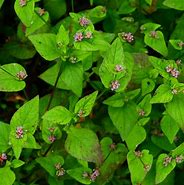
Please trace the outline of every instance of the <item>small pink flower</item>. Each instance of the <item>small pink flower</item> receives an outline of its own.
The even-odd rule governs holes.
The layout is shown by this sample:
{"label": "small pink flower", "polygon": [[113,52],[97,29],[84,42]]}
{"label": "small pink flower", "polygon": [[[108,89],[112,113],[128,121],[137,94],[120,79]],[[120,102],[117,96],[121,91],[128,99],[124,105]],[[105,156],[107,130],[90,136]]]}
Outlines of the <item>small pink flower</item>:
{"label": "small pink flower", "polygon": [[51,134],[48,138],[48,139],[52,144],[56,139],[56,137],[52,135]]}
{"label": "small pink flower", "polygon": [[174,70],[171,66],[167,66],[166,68],[166,72],[170,73],[173,77],[178,78],[178,77],[180,74],[180,73],[175,67]]}
{"label": "small pink flower", "polygon": [[180,60],[182,59],[177,59],[176,62],[177,65],[180,65],[182,61]]}
{"label": "small pink flower", "polygon": [[184,159],[183,155],[180,155],[175,158],[176,163],[182,163]]}
{"label": "small pink flower", "polygon": [[50,127],[49,130],[50,132],[54,132],[55,128],[54,127]]}
{"label": "small pink flower", "polygon": [[156,31],[151,31],[150,33],[150,37],[155,38],[159,38]]}
{"label": "small pink flower", "polygon": [[77,62],[77,58],[73,56],[72,55],[69,59],[70,62],[72,63],[76,63]]}
{"label": "small pink flower", "polygon": [[0,159],[5,160],[7,160],[7,155],[4,153],[2,153],[0,157]]}
{"label": "small pink flower", "polygon": [[112,81],[110,87],[112,91],[117,90],[120,86],[120,84],[118,80],[114,80],[116,81]]}
{"label": "small pink flower", "polygon": [[79,24],[84,27],[88,25],[89,25],[90,21],[90,20],[84,17],[81,17],[79,20]]}
{"label": "small pink flower", "polygon": [[128,32],[128,33],[123,32],[122,34],[122,38],[129,43],[130,43],[134,41],[134,35],[133,37],[132,33]]}
{"label": "small pink flower", "polygon": [[178,93],[177,89],[173,89],[172,92],[172,94],[177,94]]}
{"label": "small pink flower", "polygon": [[166,72],[170,73],[173,69],[171,66],[167,66],[166,68]]}
{"label": "small pink flower", "polygon": [[19,4],[21,7],[26,6],[27,2],[27,0],[19,0]]}
{"label": "small pink flower", "polygon": [[148,164],[144,164],[144,168],[145,172],[148,172],[150,170],[151,166]]}
{"label": "small pink flower", "polygon": [[60,168],[62,169],[56,171],[56,176],[58,176],[59,177],[64,175],[65,173],[65,172],[64,168]]}
{"label": "small pink flower", "polygon": [[38,13],[40,16],[44,15],[46,11],[44,10],[46,9],[39,8]]}
{"label": "small pink flower", "polygon": [[178,78],[178,77],[180,74],[180,72],[175,68],[171,71],[171,75],[176,78]]}
{"label": "small pink flower", "polygon": [[74,41],[79,42],[81,42],[83,40],[83,36],[82,32],[77,32],[74,37]]}
{"label": "small pink flower", "polygon": [[111,143],[113,144],[109,144],[111,145],[109,146],[111,150],[115,150],[116,148],[116,144],[115,143]]}
{"label": "small pink flower", "polygon": [[96,170],[93,170],[93,172],[90,176],[90,179],[93,183],[96,179],[100,174],[100,173],[98,169],[94,169]]}
{"label": "small pink flower", "polygon": [[22,126],[18,126],[16,129],[16,138],[19,139],[23,138],[24,134],[24,131]]}
{"label": "small pink flower", "polygon": [[84,113],[85,114],[84,110],[81,109],[78,113],[77,116],[79,117],[83,117]]}
{"label": "small pink flower", "polygon": [[19,80],[23,80],[28,76],[25,71],[19,71],[16,75]]}
{"label": "small pink flower", "polygon": [[142,117],[145,115],[145,111],[142,109],[140,109],[139,112],[139,116],[143,116]]}
{"label": "small pink flower", "polygon": [[92,37],[92,32],[89,31],[85,33],[85,38],[87,39],[91,39]]}
{"label": "small pink flower", "polygon": [[180,41],[179,43],[178,41],[178,45],[181,49],[184,45],[184,42]]}
{"label": "small pink flower", "polygon": [[168,156],[164,158],[163,164],[165,167],[169,165],[167,164],[170,164],[172,160],[172,159],[173,158]]}
{"label": "small pink flower", "polygon": [[55,164],[55,169],[58,170],[62,167],[60,163],[56,163],[58,164]]}
{"label": "small pink flower", "polygon": [[121,65],[117,64],[115,67],[115,71],[118,72],[120,72],[124,70],[124,67]]}
{"label": "small pink flower", "polygon": [[64,175],[65,173],[64,167],[63,169],[60,163],[57,163],[56,165],[55,163],[56,175],[57,176],[59,177]]}
{"label": "small pink flower", "polygon": [[84,178],[89,178],[89,173],[85,172],[82,174],[83,179]]}
{"label": "small pink flower", "polygon": [[136,151],[134,152],[137,157],[141,158],[143,156],[142,152],[138,150],[139,151]]}

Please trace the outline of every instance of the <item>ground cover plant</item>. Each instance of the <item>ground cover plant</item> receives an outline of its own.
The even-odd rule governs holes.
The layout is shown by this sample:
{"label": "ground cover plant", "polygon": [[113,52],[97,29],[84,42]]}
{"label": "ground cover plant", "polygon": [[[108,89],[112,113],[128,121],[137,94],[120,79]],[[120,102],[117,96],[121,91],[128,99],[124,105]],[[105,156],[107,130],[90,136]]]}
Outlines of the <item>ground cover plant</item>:
{"label": "ground cover plant", "polygon": [[44,0],[0,0],[0,185],[37,185],[75,185],[79,184],[114,185],[153,185],[157,184],[166,185],[182,184],[184,180],[183,172],[184,150],[184,65],[184,4],[183,0]]}

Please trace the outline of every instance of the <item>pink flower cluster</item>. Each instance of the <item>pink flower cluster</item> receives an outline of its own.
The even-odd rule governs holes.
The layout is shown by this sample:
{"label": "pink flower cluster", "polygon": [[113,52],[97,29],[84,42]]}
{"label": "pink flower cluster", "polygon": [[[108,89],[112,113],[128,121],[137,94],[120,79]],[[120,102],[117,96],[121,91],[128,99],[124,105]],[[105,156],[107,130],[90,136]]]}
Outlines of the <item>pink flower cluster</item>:
{"label": "pink flower cluster", "polygon": [[19,0],[19,5],[22,7],[26,5],[27,4],[27,0]]}
{"label": "pink flower cluster", "polygon": [[90,173],[84,172],[83,174],[83,178],[89,178],[90,180],[90,181],[94,182],[96,179],[100,174],[99,170],[98,169],[94,169],[92,173]]}
{"label": "pink flower cluster", "polygon": [[116,81],[112,81],[110,87],[112,91],[117,90],[120,86],[120,84],[118,80],[114,80]]}
{"label": "pink flower cluster", "polygon": [[90,24],[90,20],[85,17],[81,17],[79,20],[79,24],[84,27]]}
{"label": "pink flower cluster", "polygon": [[18,126],[16,129],[16,138],[19,139],[23,138],[24,134],[24,131],[22,126]]}
{"label": "pink flower cluster", "polygon": [[123,32],[122,34],[122,38],[129,43],[133,42],[134,41],[134,37],[132,33],[130,32],[127,33]]}
{"label": "pink flower cluster", "polygon": [[52,144],[56,139],[56,138],[53,134],[53,133],[55,129],[56,128],[51,127],[50,129],[49,127],[49,130],[51,134],[48,138],[48,139]]}
{"label": "pink flower cluster", "polygon": [[74,41],[77,42],[81,42],[84,38],[89,39],[93,38],[92,37],[92,32],[88,31],[85,33],[85,34],[84,36],[82,32],[77,32],[74,36]]}
{"label": "pink flower cluster", "polygon": [[178,78],[178,77],[180,74],[180,72],[175,68],[170,67],[172,66],[167,66],[166,68],[166,72],[170,73],[173,77]]}
{"label": "pink flower cluster", "polygon": [[57,163],[55,166],[56,172],[56,176],[58,176],[59,177],[64,175],[65,173],[64,167],[63,169],[60,163]]}

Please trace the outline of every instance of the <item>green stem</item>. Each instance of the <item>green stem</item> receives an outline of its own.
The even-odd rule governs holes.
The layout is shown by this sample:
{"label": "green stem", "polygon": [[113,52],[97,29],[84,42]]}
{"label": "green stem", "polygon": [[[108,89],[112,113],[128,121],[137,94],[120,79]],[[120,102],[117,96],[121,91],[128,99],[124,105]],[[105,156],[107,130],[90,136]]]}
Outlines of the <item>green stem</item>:
{"label": "green stem", "polygon": [[74,0],[71,0],[72,12],[74,12]]}
{"label": "green stem", "polygon": [[103,96],[108,90],[109,89],[107,89],[103,90],[97,97],[96,100],[97,100]]}
{"label": "green stem", "polygon": [[54,145],[52,144],[51,143],[43,155],[45,157],[48,153],[52,147]]}
{"label": "green stem", "polygon": [[61,64],[59,70],[54,86],[53,91],[51,93],[49,101],[47,106],[46,111],[49,110],[50,107],[54,96],[55,92],[57,88],[57,84],[59,80],[59,78],[61,74],[62,70],[61,69]]}

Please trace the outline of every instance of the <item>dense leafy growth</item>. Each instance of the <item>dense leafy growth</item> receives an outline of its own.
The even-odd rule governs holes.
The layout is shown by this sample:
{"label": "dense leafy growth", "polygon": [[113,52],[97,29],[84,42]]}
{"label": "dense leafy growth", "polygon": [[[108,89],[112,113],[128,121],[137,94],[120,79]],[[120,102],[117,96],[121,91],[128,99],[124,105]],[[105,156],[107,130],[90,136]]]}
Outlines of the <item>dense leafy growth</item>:
{"label": "dense leafy growth", "polygon": [[164,185],[182,184],[184,180],[183,172],[184,168],[184,75],[184,0],[61,0],[20,0],[8,1],[0,0],[0,157],[0,185],[47,185],[71,185],[83,184],[106,185],[153,185],[157,184]]}

